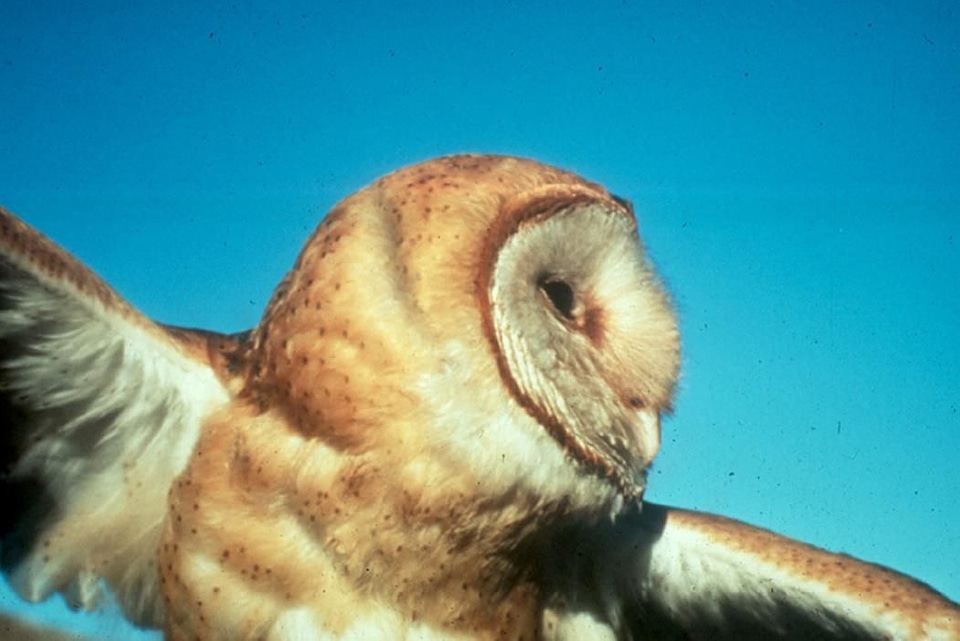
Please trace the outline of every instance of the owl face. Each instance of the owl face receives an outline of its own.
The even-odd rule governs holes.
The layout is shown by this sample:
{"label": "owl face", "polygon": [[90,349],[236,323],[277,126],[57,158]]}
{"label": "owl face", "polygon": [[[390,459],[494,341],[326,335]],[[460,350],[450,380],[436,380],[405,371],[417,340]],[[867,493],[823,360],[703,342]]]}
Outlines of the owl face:
{"label": "owl face", "polygon": [[438,480],[469,471],[487,495],[528,488],[535,496],[589,503],[613,497],[632,500],[643,494],[644,472],[660,446],[660,413],[668,408],[678,368],[678,331],[669,303],[644,254],[630,206],[577,176],[533,162],[503,157],[456,156],[397,171],[339,204],[318,228],[276,294],[254,338],[253,397],[278,399],[300,430],[349,451],[397,451],[398,467],[420,460],[459,473],[432,472]]}
{"label": "owl face", "polygon": [[626,498],[638,498],[643,488],[643,474],[660,447],[660,412],[668,407],[677,371],[678,337],[676,325],[665,296],[643,256],[630,206],[584,185],[570,184],[530,190],[507,202],[497,221],[499,227],[488,239],[492,246],[484,255],[480,308],[484,311],[485,334],[492,345],[502,379],[516,401],[579,463],[614,482]]}

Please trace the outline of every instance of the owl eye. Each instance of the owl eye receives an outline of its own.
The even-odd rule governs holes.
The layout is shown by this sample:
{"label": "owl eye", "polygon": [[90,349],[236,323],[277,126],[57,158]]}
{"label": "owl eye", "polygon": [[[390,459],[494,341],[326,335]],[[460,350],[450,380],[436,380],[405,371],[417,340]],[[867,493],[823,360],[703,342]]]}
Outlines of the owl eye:
{"label": "owl eye", "polygon": [[544,278],[539,282],[539,287],[557,313],[567,320],[574,320],[575,316],[576,300],[573,289],[570,284],[563,280],[552,278]]}

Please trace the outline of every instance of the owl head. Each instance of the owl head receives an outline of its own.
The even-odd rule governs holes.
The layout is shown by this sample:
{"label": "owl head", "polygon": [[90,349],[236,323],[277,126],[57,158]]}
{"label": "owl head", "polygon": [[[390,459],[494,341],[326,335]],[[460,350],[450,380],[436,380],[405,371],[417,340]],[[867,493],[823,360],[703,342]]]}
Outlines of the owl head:
{"label": "owl head", "polygon": [[669,408],[678,371],[679,341],[675,316],[638,238],[636,219],[629,204],[575,175],[531,161],[507,157],[465,155],[442,158],[394,172],[338,204],[319,226],[276,293],[253,337],[249,394],[263,406],[285,412],[297,429],[344,451],[403,451],[403,460],[422,460],[442,480],[447,466],[501,492],[534,486],[538,496],[637,499],[643,493],[646,470],[660,446],[660,414]]}

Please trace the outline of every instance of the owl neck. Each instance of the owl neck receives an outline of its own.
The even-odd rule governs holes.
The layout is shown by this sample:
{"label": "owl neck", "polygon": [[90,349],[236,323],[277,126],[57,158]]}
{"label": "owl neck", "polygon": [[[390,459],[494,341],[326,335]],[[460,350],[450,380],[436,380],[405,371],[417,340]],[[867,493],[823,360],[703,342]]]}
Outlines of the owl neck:
{"label": "owl neck", "polygon": [[[549,542],[542,533],[554,531],[556,523],[581,518],[563,501],[546,502],[518,488],[507,494],[490,495],[474,479],[397,449],[373,450],[351,454],[289,430],[277,429],[276,419],[267,413],[235,429],[236,421],[225,421],[207,430],[194,459],[172,494],[171,545],[160,566],[169,567],[177,585],[201,598],[203,579],[191,580],[193,568],[216,564],[222,593],[227,594],[231,576],[246,593],[256,585],[258,607],[276,603],[276,617],[298,608],[306,608],[322,630],[341,635],[365,616],[391,615],[399,639],[417,626],[452,634],[469,631],[479,638],[534,638],[538,628],[543,595],[538,587]],[[206,459],[204,451],[233,451],[230,461]],[[177,596],[167,605],[175,609]]]}
{"label": "owl neck", "polygon": [[[358,592],[369,592],[412,620],[419,620],[444,630],[467,632],[486,631],[477,638],[534,638],[540,624],[540,606],[543,598],[538,579],[543,571],[543,551],[549,548],[542,533],[552,531],[551,523],[570,516],[560,504],[546,504],[519,491],[511,496],[487,496],[477,484],[458,481],[445,474],[445,482],[426,482],[421,464],[383,463],[383,456],[359,456],[343,462],[339,479],[319,492],[341,512],[325,513],[315,535],[326,542],[331,562],[337,566],[342,578]],[[338,552],[338,544],[348,541],[351,548]]]}

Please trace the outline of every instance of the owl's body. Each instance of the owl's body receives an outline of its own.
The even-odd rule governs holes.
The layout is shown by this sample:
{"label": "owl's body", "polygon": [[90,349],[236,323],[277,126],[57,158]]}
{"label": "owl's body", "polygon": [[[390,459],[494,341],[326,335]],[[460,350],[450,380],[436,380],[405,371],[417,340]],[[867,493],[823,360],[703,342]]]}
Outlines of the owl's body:
{"label": "owl's body", "polygon": [[660,446],[659,415],[669,407],[680,359],[677,327],[668,300],[645,258],[630,205],[575,175],[532,162],[507,157],[455,156],[400,170],[341,202],[317,228],[254,331],[234,337],[158,326],[136,312],[72,258],[8,214],[0,216],[0,410],[14,418],[8,480],[20,489],[41,487],[39,499],[10,525],[3,544],[4,565],[21,594],[35,600],[61,590],[82,607],[95,603],[98,577],[106,580],[132,621],[164,628],[169,639],[435,639],[734,638],[759,633],[789,636],[960,638],[957,605],[905,577],[722,519],[642,504],[646,470]]}
{"label": "owl's body", "polygon": [[[565,216],[557,207],[583,197],[610,219],[607,229],[593,229],[607,251],[616,242],[636,252],[634,219],[601,189],[551,168],[507,159],[457,158],[398,172],[340,204],[317,230],[246,346],[238,347],[233,366],[249,378],[237,404],[207,420],[195,456],[173,490],[171,515],[160,562],[169,602],[188,602],[185,612],[169,607],[174,625],[237,637],[215,613],[220,600],[238,608],[226,618],[255,628],[269,620],[307,622],[337,636],[372,624],[393,639],[432,631],[437,636],[535,639],[542,595],[536,584],[551,525],[608,518],[620,493],[600,474],[571,467],[563,446],[513,397],[503,381],[487,316],[483,283],[500,248],[490,244],[491,229],[504,225],[502,241],[529,216],[529,201],[515,202],[518,193],[536,204],[538,216]],[[651,278],[649,296],[666,327],[647,359],[651,368],[665,368],[655,402],[667,400],[677,365],[677,334],[665,300]],[[539,296],[537,281],[553,268],[545,256],[524,275],[533,296]],[[553,251],[567,260],[584,238],[563,234]],[[522,331],[543,333],[545,321],[561,325],[545,304],[542,319],[527,319]],[[536,354],[561,367],[576,343]],[[623,269],[646,267],[640,257],[627,255]],[[230,451],[229,464],[210,454]],[[496,216],[514,206],[513,219]],[[582,335],[584,344],[605,340]],[[192,598],[176,599],[185,588]]]}

